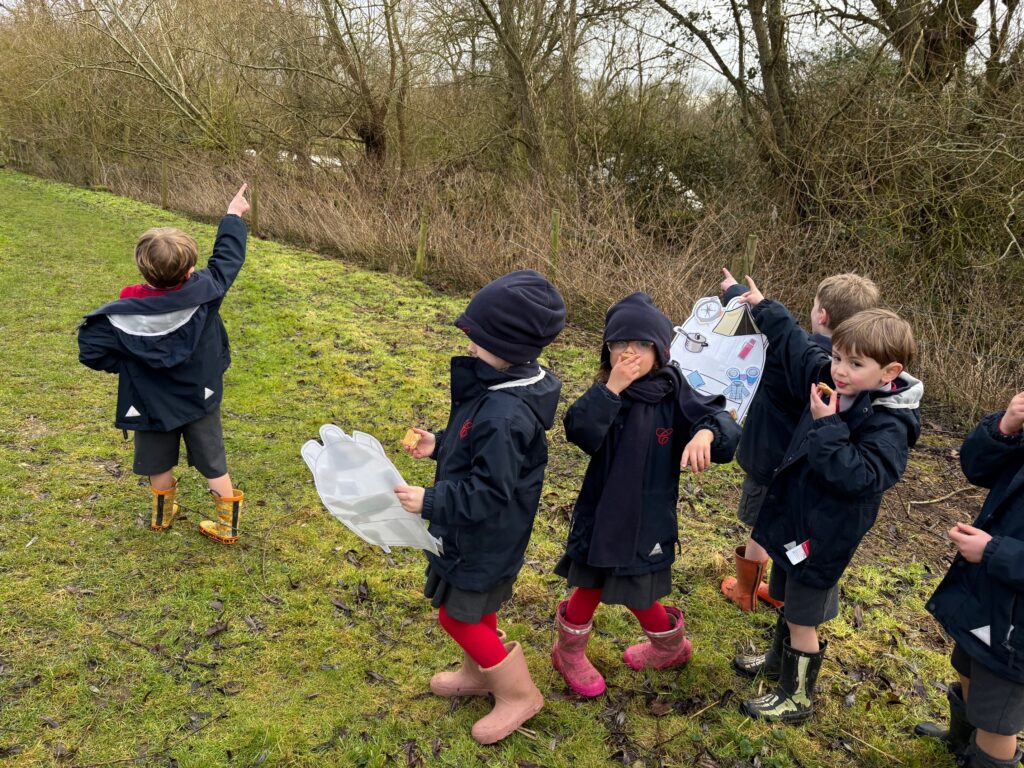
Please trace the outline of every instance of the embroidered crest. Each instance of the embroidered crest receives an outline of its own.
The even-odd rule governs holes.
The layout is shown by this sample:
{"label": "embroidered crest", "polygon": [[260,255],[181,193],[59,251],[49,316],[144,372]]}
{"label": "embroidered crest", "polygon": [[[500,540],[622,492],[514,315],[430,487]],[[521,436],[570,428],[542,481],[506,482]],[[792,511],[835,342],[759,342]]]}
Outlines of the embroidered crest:
{"label": "embroidered crest", "polygon": [[465,439],[469,432],[472,426],[472,421],[467,419],[462,425],[459,432],[460,439]]}
{"label": "embroidered crest", "polygon": [[668,443],[673,433],[673,428],[667,428],[659,427],[656,431],[656,436],[658,444],[664,446]]}

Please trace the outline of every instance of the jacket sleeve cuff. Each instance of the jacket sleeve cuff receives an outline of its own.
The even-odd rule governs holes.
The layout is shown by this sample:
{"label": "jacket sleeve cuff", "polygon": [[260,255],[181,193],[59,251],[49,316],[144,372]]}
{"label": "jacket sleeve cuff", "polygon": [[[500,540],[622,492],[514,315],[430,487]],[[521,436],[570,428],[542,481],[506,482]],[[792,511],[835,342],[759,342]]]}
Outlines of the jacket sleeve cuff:
{"label": "jacket sleeve cuff", "polygon": [[428,487],[424,489],[423,507],[422,505],[421,516],[425,519],[429,520],[433,519],[435,487]]}
{"label": "jacket sleeve cuff", "polygon": [[812,423],[811,429],[824,428],[822,427],[837,426],[844,423],[839,414],[830,414],[822,418],[813,420]]}
{"label": "jacket sleeve cuff", "polygon": [[1016,538],[1003,536],[993,536],[986,546],[982,556],[982,564],[990,577],[1005,584],[1021,589],[1024,578],[1020,564],[1024,558],[1024,542]]}
{"label": "jacket sleeve cuff", "polygon": [[1002,431],[1001,423],[1005,410],[991,415],[982,422],[986,424],[986,432],[994,439],[1005,445],[1016,446],[1024,443],[1024,431],[1013,434],[1008,434]]}
{"label": "jacket sleeve cuff", "polygon": [[610,389],[605,382],[597,382],[594,386],[605,398],[613,402],[617,403],[621,402],[621,397]]}
{"label": "jacket sleeve cuff", "polygon": [[433,450],[429,457],[430,459],[437,460],[438,453],[441,442],[441,439],[443,435],[443,430],[433,433],[435,441]]}
{"label": "jacket sleeve cuff", "polygon": [[734,284],[736,285],[730,286],[724,293],[721,302],[723,305],[727,305],[732,299],[742,295],[747,291],[747,288],[740,283]]}

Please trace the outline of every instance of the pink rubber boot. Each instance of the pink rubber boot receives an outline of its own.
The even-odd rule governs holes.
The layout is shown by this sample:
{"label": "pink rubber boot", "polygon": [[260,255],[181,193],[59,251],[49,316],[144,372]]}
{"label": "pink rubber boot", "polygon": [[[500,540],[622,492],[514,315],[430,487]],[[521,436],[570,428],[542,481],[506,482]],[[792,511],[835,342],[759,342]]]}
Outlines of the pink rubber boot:
{"label": "pink rubber boot", "polygon": [[[443,671],[436,674],[430,679],[430,689],[435,695],[445,697],[468,696],[485,696],[490,692],[487,680],[474,660],[465,651],[462,665],[456,671]],[[506,638],[504,631],[498,630],[497,633],[500,640],[505,644]]]}
{"label": "pink rubber boot", "polygon": [[592,621],[584,625],[578,625],[568,622],[565,617],[567,601],[563,601],[557,608],[555,622],[557,635],[551,654],[553,666],[563,677],[571,689],[578,694],[585,697],[596,697],[603,693],[606,687],[604,679],[585,655],[586,648],[593,625]]}
{"label": "pink rubber boot", "polygon": [[665,606],[670,620],[674,625],[670,630],[663,632],[645,632],[650,641],[631,646],[624,651],[624,661],[631,668],[635,670],[650,668],[661,670],[684,665],[689,661],[692,654],[692,646],[690,640],[685,637],[685,624],[683,615],[679,608]]}

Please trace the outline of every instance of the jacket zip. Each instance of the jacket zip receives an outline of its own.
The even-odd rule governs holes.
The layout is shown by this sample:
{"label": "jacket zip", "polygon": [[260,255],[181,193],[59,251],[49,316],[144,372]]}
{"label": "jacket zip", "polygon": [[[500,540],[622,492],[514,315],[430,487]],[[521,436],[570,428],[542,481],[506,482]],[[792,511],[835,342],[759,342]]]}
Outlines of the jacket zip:
{"label": "jacket zip", "polygon": [[1014,655],[1016,648],[1011,644],[1011,639],[1015,629],[1013,622],[1017,611],[1016,611],[1018,599],[1018,595],[1015,593],[1011,602],[1010,613],[1010,625],[1003,643],[1002,644],[1009,654]]}

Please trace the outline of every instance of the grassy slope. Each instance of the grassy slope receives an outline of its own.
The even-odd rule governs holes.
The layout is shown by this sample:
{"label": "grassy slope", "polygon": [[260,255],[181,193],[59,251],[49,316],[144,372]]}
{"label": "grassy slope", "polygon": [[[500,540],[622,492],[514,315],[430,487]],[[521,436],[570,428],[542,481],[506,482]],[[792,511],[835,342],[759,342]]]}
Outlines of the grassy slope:
{"label": "grassy slope", "polygon": [[[822,713],[806,728],[771,728],[739,715],[736,700],[756,689],[729,672],[729,658],[747,642],[761,643],[773,619],[766,613],[743,617],[717,593],[727,553],[740,536],[733,513],[740,476],[735,467],[718,468],[685,488],[683,557],[675,564],[673,601],[683,604],[697,653],[687,669],[643,676],[628,671],[619,657],[638,630],[622,608],[602,608],[591,655],[608,676],[609,694],[593,702],[569,696],[548,663],[551,612],[564,590],[549,570],[558,557],[583,463],[555,430],[548,485],[514,603],[503,614],[504,629],[523,644],[548,705],[530,724],[538,738],[515,735],[495,748],[479,748],[469,737],[470,724],[487,709],[480,699],[453,704],[426,694],[430,674],[459,657],[419,593],[423,563],[418,553],[401,549],[390,557],[357,541],[324,513],[297,450],[325,422],[366,429],[394,445],[408,423],[440,424],[447,410],[446,359],[464,343],[449,321],[466,300],[443,296],[410,279],[366,272],[269,242],[252,241],[247,264],[223,308],[236,361],[226,377],[225,426],[231,472],[249,500],[242,545],[222,548],[199,536],[194,527],[208,506],[198,474],[179,468],[188,519],[163,536],[143,525],[149,494],[131,473],[131,448],[111,426],[116,379],[79,366],[74,328],[80,316],[137,279],[130,255],[137,233],[152,225],[178,225],[195,233],[205,254],[215,230],[146,205],[0,171],[0,557],[0,751],[11,765],[47,764],[64,750],[66,763],[82,765],[135,758],[153,765],[416,765],[600,765],[612,760],[643,765],[892,765],[888,752],[910,767],[953,765],[937,747],[905,736],[916,718],[942,708],[935,682],[949,676],[933,623],[922,613],[929,575],[913,558],[893,555],[855,569],[845,587],[844,613],[827,630],[834,647],[821,678]],[[564,379],[567,402],[583,391],[593,362],[592,338],[573,333],[552,348],[548,361]],[[410,481],[429,484],[433,466],[402,458],[399,467]],[[863,602],[863,627],[854,630],[854,601]]]}

